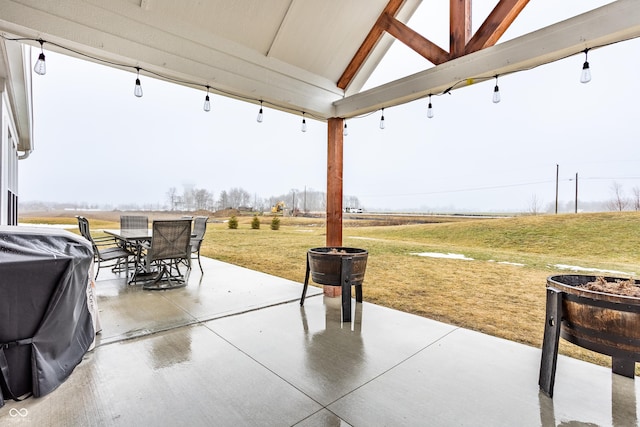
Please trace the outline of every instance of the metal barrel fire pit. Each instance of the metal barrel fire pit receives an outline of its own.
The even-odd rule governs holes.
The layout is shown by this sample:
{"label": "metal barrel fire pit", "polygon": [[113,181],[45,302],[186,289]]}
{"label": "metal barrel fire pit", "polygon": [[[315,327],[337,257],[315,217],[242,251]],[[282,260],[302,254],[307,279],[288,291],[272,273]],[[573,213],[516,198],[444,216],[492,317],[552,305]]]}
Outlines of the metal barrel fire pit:
{"label": "metal barrel fire pit", "polygon": [[[558,275],[547,278],[547,296],[545,325],[539,383],[541,390],[552,398],[553,394],[559,337],[579,346],[612,357],[612,369],[614,373],[634,378],[635,374],[635,362],[640,361],[640,298],[595,291],[580,286],[597,281],[597,276],[579,275]],[[605,277],[606,282],[628,281],[628,279]],[[634,280],[633,284],[639,287],[640,281]]]}
{"label": "metal barrel fire pit", "polygon": [[356,287],[356,302],[362,302],[362,287],[369,253],[364,249],[348,247],[320,247],[307,250],[307,265],[303,292],[301,298],[300,305],[304,304],[310,274],[313,281],[318,284],[342,287],[342,313],[344,321],[351,321],[351,285]]}

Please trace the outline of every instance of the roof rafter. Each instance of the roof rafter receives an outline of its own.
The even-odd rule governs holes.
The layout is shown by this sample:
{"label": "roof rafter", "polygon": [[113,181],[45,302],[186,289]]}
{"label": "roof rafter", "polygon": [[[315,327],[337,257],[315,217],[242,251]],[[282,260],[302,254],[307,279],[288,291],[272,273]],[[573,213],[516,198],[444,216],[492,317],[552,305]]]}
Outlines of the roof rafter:
{"label": "roof rafter", "polygon": [[618,0],[612,3],[502,43],[475,52],[423,71],[339,100],[334,102],[336,117],[349,118],[423,98],[429,95],[464,87],[476,78],[507,74],[528,69],[564,58],[581,52],[586,48],[592,48],[640,37],[640,23],[637,19],[640,13],[640,3],[636,0]]}
{"label": "roof rafter", "polygon": [[395,16],[404,2],[404,0],[390,0],[378,19],[370,31],[338,81],[337,86],[344,90],[351,82],[362,65],[382,36],[385,30],[382,22],[385,15]]}
{"label": "roof rafter", "polygon": [[385,15],[381,17],[384,24],[384,29],[391,35],[418,53],[431,62],[436,65],[443,63],[449,60],[449,53],[430,41],[395,18],[389,15]]}
{"label": "roof rafter", "polygon": [[476,33],[472,37],[472,0],[450,0],[450,48],[449,53],[401,22],[395,17],[403,2],[402,0],[390,0],[338,81],[337,86],[344,90],[349,85],[368,56],[385,32],[397,39],[435,65],[439,65],[451,60],[494,45],[524,8],[530,0],[500,0]]}
{"label": "roof rafter", "polygon": [[500,0],[500,1],[485,20],[481,26],[465,46],[465,54],[471,53],[487,47],[495,45],[499,39],[513,22],[519,14],[529,2],[529,0]]}
{"label": "roof rafter", "polygon": [[449,59],[453,59],[464,55],[466,45],[470,38],[472,33],[471,14],[471,6],[472,0],[450,0],[450,42]]}

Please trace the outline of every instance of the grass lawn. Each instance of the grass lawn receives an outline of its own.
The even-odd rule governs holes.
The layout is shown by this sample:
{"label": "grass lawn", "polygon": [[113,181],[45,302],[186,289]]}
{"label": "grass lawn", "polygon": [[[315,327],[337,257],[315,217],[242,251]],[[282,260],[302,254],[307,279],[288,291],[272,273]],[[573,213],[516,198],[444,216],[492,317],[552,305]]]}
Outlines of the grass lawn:
{"label": "grass lawn", "polygon": [[[389,225],[374,225],[368,221],[344,221],[343,245],[368,249],[369,255],[363,289],[363,300],[541,348],[544,323],[546,278],[551,275],[572,273],[557,266],[563,265],[622,272],[608,276],[630,277],[640,272],[640,212],[618,212],[614,213],[548,215],[487,219],[457,219],[452,222],[441,218],[435,223]],[[219,222],[209,222],[201,253],[205,256],[300,282],[304,280],[306,253],[308,248],[325,246],[324,219],[282,217],[280,230],[270,230],[271,216],[262,216],[260,230],[251,229],[251,216],[239,217],[239,228],[231,231],[222,220],[227,218],[210,218]],[[560,353],[606,366],[610,366],[610,358],[578,347],[561,340]],[[117,219],[88,215],[93,229],[118,227]],[[76,224],[70,213],[68,218],[20,218],[21,222],[58,222]],[[415,255],[426,253],[463,255],[467,259],[443,258]],[[394,220],[388,223],[396,224],[402,222]]]}

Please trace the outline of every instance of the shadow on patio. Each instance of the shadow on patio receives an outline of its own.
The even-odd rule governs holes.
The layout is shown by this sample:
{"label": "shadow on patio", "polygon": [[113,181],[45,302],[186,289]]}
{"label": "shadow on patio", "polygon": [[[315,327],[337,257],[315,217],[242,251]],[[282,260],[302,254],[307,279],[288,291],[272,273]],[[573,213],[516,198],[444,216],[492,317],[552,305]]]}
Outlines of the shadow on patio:
{"label": "shadow on patio", "polygon": [[559,355],[554,400],[540,394],[537,386],[541,350],[368,303],[364,282],[364,303],[354,305],[354,323],[340,323],[340,298],[325,298],[319,288],[310,287],[304,307],[299,306],[302,284],[209,259],[203,258],[204,276],[194,268],[186,288],[163,291],[146,291],[104,271],[96,284],[102,329],[96,349],[88,353],[66,382],[49,395],[20,402],[8,401],[0,411],[1,425],[172,425],[377,426],[381,425],[556,426],[582,425],[615,426],[637,425],[637,382],[611,373],[609,369]]}

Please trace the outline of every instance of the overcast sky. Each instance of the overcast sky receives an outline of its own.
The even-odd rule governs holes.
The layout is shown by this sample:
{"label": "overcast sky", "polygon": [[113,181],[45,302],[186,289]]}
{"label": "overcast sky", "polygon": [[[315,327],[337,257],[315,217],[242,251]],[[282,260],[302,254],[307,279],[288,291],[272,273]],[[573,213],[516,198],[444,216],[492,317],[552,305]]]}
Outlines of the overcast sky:
{"label": "overcast sky", "polygon": [[[478,83],[432,99],[436,117],[426,118],[427,99],[385,109],[386,130],[379,130],[380,112],[348,121],[349,134],[344,141],[344,194],[357,196],[365,209],[382,209],[480,211],[528,211],[534,197],[543,207],[555,201],[556,164],[560,167],[559,201],[574,203],[576,172],[579,176],[579,199],[586,202],[612,199],[612,183],[617,182],[628,197],[640,184],[640,142],[638,98],[640,94],[640,40],[636,39],[588,51],[593,79],[588,85],[579,83],[584,54],[500,78],[501,103],[491,103],[494,81]],[[35,136],[35,151],[20,164],[20,201],[86,202],[94,204],[164,204],[170,187],[208,189],[217,200],[221,191],[237,187],[263,199],[298,189],[326,190],[326,124],[307,118],[308,132],[300,132],[301,117],[264,108],[264,122],[256,123],[258,106],[213,95],[211,112],[202,111],[204,92],[141,76],[144,97],[133,97],[134,74],[48,52],[46,76],[33,75]],[[500,41],[509,39],[610,2],[591,0],[538,0],[528,5]],[[429,68],[431,64],[397,41],[365,88],[371,87]],[[408,25],[447,50],[448,46],[448,9],[436,9],[433,2],[424,2]],[[474,2],[474,30],[482,21],[493,2]],[[439,20],[445,27],[432,26]]]}

